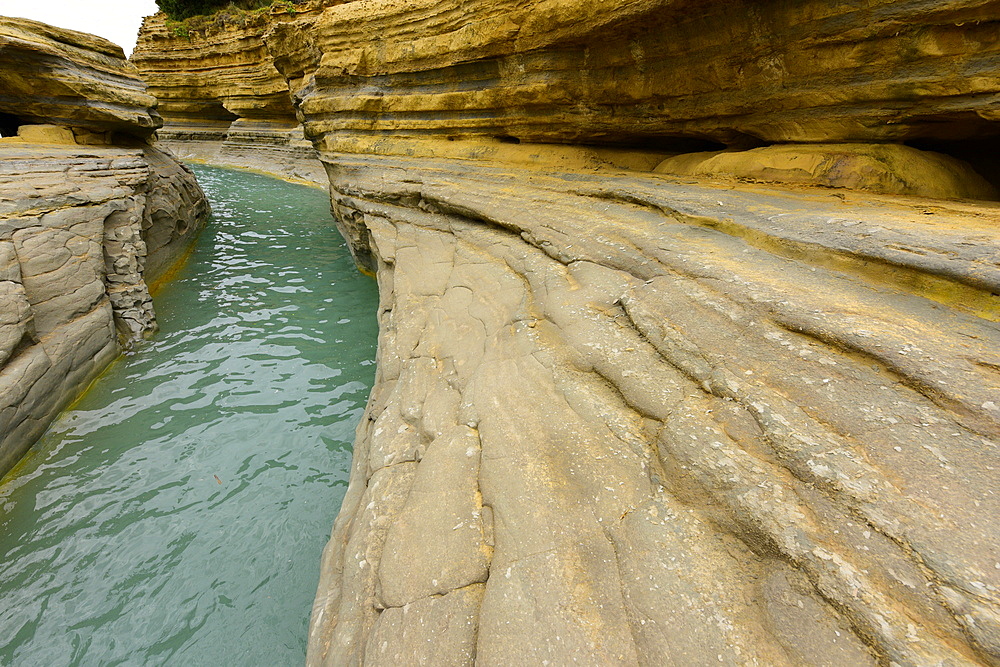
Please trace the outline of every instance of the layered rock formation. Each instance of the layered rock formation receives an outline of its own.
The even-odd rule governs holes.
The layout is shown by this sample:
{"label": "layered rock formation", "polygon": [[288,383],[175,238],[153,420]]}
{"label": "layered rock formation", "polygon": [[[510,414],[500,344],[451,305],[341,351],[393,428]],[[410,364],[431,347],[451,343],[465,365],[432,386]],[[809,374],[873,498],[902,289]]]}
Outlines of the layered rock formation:
{"label": "layered rock formation", "polygon": [[359,429],[351,485],[327,551],[311,632],[311,664],[939,664],[1000,663],[1000,548],[996,539],[1000,421],[1000,234],[995,207],[711,187],[651,176],[516,168],[510,162],[559,164],[565,154],[527,141],[677,148],[676,139],[708,139],[739,148],[770,141],[836,142],[995,136],[996,79],[985,75],[997,57],[995,2],[876,3],[863,9],[827,3],[633,3],[351,3],[327,9],[308,34],[278,25],[268,37],[313,138],[330,173],[337,217],[361,264],[377,271],[382,292],[379,376],[368,412]]}
{"label": "layered rock formation", "polygon": [[189,169],[145,141],[159,124],[154,102],[118,47],[99,38],[23,20],[0,18],[0,108],[5,124],[0,145],[0,474],[11,468],[67,403],[119,354],[122,347],[156,329],[156,321],[148,285],[177,261],[209,212],[207,204]]}
{"label": "layered rock formation", "polygon": [[74,132],[81,143],[108,143],[107,132],[118,132],[130,137],[148,137],[163,123],[155,109],[157,100],[147,92],[146,87],[127,64],[120,47],[98,36],[57,28],[33,21],[5,17],[0,25],[0,62],[4,68],[0,93],[1,135],[11,137],[10,129],[23,124],[51,124],[75,128]]}
{"label": "layered rock formation", "polygon": [[311,644],[313,664],[567,664],[934,664],[997,664],[1000,429],[1000,261],[995,207],[873,203],[856,198],[723,189],[635,175],[551,174],[446,161],[340,156],[331,170],[339,217],[360,258],[378,271],[382,296],[379,376],[356,445],[351,485],[325,558]]}
{"label": "layered rock formation", "polygon": [[[180,24],[169,21],[162,13],[145,19],[132,60],[158,100],[165,124],[158,134],[160,140],[182,157],[259,170],[306,181],[326,183],[325,175],[312,144],[305,139],[293,108],[286,81],[275,68],[262,38],[272,23],[271,12],[220,13],[210,18],[196,18]],[[286,8],[275,8],[272,13],[292,19]],[[308,8],[299,5],[296,14]]]}
{"label": "layered rock formation", "polygon": [[[993,197],[989,160],[967,165],[897,146],[842,147],[844,143],[904,142],[968,159],[968,142],[985,148],[997,142],[998,3],[993,0],[759,3],[663,1],[358,0],[290,16],[274,12],[262,39],[329,174],[335,216],[361,267],[377,273],[381,292],[378,377],[356,441],[351,483],[325,556],[310,632],[309,664],[1000,664],[1000,355],[1000,234],[997,205],[899,196]],[[722,160],[724,173],[759,181],[787,171],[792,181],[898,193],[894,196],[710,182],[651,173],[672,152],[717,148],[746,149],[774,142],[828,144],[821,148],[782,147]]]}
{"label": "layered rock formation", "polygon": [[886,0],[858,5],[811,0],[786,3],[650,0],[516,2],[512,0],[472,2],[422,0],[408,3],[352,2],[327,9],[305,38],[299,26],[287,22],[273,29],[267,44],[286,56],[275,60],[302,103],[300,108],[307,120],[306,134],[318,138],[323,151],[378,151],[385,135],[423,140],[474,136],[512,141],[679,147],[678,138],[710,140],[736,148],[771,142],[830,142],[985,139],[998,136],[996,60],[1000,51],[995,0],[956,0],[936,2]]}

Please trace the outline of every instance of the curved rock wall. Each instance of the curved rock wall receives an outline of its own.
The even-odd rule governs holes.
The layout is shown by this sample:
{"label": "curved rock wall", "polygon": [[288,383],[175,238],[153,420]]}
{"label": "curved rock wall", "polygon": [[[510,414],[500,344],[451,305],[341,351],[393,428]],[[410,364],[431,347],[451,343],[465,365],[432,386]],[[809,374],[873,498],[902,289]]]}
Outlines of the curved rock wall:
{"label": "curved rock wall", "polygon": [[[157,328],[149,285],[179,259],[208,214],[208,204],[188,168],[144,140],[159,122],[154,103],[118,48],[98,38],[27,21],[0,17],[0,50],[12,59],[0,61],[0,108],[6,115],[5,136],[16,126],[18,135],[0,137],[0,475],[10,469],[44,431],[52,419],[127,345]],[[128,107],[123,101],[130,97],[145,105]],[[31,122],[36,120],[59,121],[62,125]]]}
{"label": "curved rock wall", "polygon": [[[326,551],[310,631],[308,664],[605,664],[929,665],[1000,664],[1000,373],[1000,211],[995,204],[707,182],[649,172],[671,151],[780,142],[995,141],[998,40],[996,0],[721,2],[674,0],[354,0],[289,16],[273,11],[262,39],[330,176],[334,214],[360,266],[377,274],[381,291],[379,367],[375,388],[358,431],[350,486]],[[990,190],[961,165],[901,148],[840,149],[850,165],[811,150],[777,149],[736,158],[748,179],[780,168],[809,183],[883,179],[904,195],[928,193],[884,166],[896,159],[957,181],[934,195],[957,197]],[[803,155],[813,171],[797,174]]]}

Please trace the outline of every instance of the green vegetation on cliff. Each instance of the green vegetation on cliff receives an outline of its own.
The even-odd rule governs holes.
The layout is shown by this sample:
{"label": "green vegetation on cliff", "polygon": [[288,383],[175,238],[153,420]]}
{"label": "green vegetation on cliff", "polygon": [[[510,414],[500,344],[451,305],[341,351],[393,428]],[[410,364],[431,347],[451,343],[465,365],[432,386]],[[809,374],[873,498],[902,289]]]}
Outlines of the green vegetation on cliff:
{"label": "green vegetation on cliff", "polygon": [[247,10],[262,9],[277,3],[289,6],[289,11],[293,11],[291,6],[298,3],[294,0],[156,0],[157,5],[170,19],[181,20],[200,15],[207,15],[224,8]]}

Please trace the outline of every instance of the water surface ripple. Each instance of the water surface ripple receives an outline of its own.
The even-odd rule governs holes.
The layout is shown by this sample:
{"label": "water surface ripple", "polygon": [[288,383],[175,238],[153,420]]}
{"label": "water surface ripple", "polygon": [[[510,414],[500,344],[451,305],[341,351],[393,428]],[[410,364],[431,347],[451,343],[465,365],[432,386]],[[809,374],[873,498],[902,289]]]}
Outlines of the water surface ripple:
{"label": "water surface ripple", "polygon": [[162,331],[112,367],[79,402],[52,426],[26,460],[0,483],[0,665],[300,665],[304,658],[307,620],[318,577],[320,553],[346,488],[354,428],[362,413],[374,375],[376,286],[355,270],[346,247],[333,226],[324,192],[248,173],[205,167],[194,167],[215,212],[185,269],[154,298]]}

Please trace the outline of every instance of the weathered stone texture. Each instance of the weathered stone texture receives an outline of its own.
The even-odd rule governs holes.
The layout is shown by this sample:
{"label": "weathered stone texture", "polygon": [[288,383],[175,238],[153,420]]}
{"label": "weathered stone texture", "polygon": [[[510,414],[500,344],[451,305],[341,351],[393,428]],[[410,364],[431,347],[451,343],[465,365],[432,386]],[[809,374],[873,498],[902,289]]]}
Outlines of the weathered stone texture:
{"label": "weathered stone texture", "polygon": [[[366,418],[359,427],[350,487],[325,556],[310,638],[309,664],[435,663],[442,641],[453,641],[455,664],[1000,664],[1000,550],[998,524],[1000,446],[1000,236],[995,205],[726,186],[608,170],[621,157],[552,143],[637,147],[634,165],[695,138],[742,148],[773,142],[873,142],[996,137],[996,2],[752,3],[625,0],[618,2],[357,1],[327,8],[306,34],[277,23],[265,38],[331,177],[335,213],[360,265],[377,272],[381,291],[379,372]],[[939,197],[996,196],[966,166],[901,147],[791,147],[737,157],[722,172],[765,180],[808,163],[803,182]],[[481,602],[458,602],[457,594],[481,588]],[[448,478],[431,494],[427,480]]]}
{"label": "weathered stone texture", "polygon": [[[360,266],[379,275],[379,374],[358,432],[350,485],[324,556],[310,633],[308,664],[1000,665],[1000,374],[1000,236],[997,205],[927,199],[997,196],[967,165],[890,142],[951,152],[998,145],[1000,5],[996,0],[880,0],[865,3],[656,0],[358,0],[309,4],[300,16],[273,11],[255,34],[253,67],[272,66],[284,78],[306,138],[314,143],[329,174],[334,212]],[[155,70],[208,68],[204,93],[236,110],[240,85],[221,79],[222,55],[173,59],[159,26],[147,23]],[[895,195],[721,184],[651,173],[667,171],[862,189]],[[232,130],[190,104],[191,124]],[[209,55],[241,33],[204,35]],[[671,158],[669,154],[725,148],[757,151]],[[164,96],[197,97],[164,75]]]}
{"label": "weathered stone texture", "polygon": [[144,140],[159,124],[154,102],[117,47],[100,38],[27,21],[0,17],[0,184],[0,474],[6,473],[38,438],[57,414],[131,342],[155,330],[156,322],[148,285],[178,259],[208,214],[208,205],[190,170]]}
{"label": "weathered stone texture", "polygon": [[327,550],[311,635],[309,664],[789,664],[998,664],[1000,402],[1000,260],[995,206],[928,204],[924,201],[708,187],[654,176],[576,173],[561,175],[458,161],[340,155],[326,158],[342,230],[380,279],[379,375],[358,435],[350,487]]}
{"label": "weathered stone texture", "polygon": [[150,95],[119,47],[103,38],[24,19],[0,17],[0,113],[10,114],[26,124],[51,124],[74,127],[99,133],[114,131],[136,136],[148,137],[163,123],[156,111],[156,98]]}
{"label": "weathered stone texture", "polygon": [[[306,36],[285,25],[273,29],[267,44],[286,56],[275,59],[301,102],[309,136],[322,136],[329,150],[385,132],[417,139],[438,136],[504,136],[532,142],[655,144],[658,138],[699,137],[737,146],[765,142],[898,141],[922,136],[968,138],[997,133],[997,62],[1000,55],[1000,5],[994,0],[880,0],[860,4],[810,0],[788,2],[657,0],[546,0],[541,2],[446,0],[361,0],[327,8]],[[271,44],[291,32],[288,46]]]}
{"label": "weathered stone texture", "polygon": [[231,21],[203,19],[204,25],[185,25],[182,35],[172,31],[164,14],[158,13],[145,19],[132,60],[160,104],[160,112],[168,119],[181,119],[230,121],[239,118],[274,120],[294,120],[295,116],[285,80],[274,67],[261,37],[271,23],[267,13],[243,13],[233,17]]}
{"label": "weathered stone texture", "polygon": [[134,148],[32,145],[21,142],[0,145],[0,313],[0,472],[9,469],[70,400],[121,351],[119,340],[130,341],[156,330],[156,322],[148,284],[175,260],[208,214],[207,204],[192,175],[173,159],[152,147]]}
{"label": "weathered stone texture", "polygon": [[914,195],[938,198],[993,200],[1000,199],[997,189],[965,163],[950,156],[896,144],[803,144],[777,145],[742,151],[708,152],[689,153],[668,158],[656,167],[655,172],[683,175],[731,178],[742,180],[810,185],[868,191],[880,194]]}

